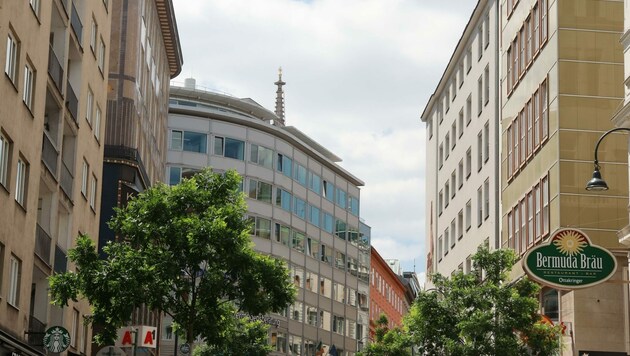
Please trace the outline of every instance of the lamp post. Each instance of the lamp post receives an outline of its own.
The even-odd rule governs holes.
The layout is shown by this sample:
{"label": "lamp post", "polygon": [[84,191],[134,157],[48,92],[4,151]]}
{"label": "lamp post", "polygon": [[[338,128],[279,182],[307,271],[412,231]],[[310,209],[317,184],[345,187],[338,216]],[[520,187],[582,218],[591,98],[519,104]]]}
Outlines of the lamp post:
{"label": "lamp post", "polygon": [[602,141],[605,137],[611,133],[619,131],[626,131],[630,132],[630,128],[621,127],[619,128],[614,128],[605,132],[598,140],[595,146],[594,153],[594,171],[592,177],[592,179],[588,181],[586,186],[586,190],[591,191],[605,191],[609,189],[607,183],[602,179],[600,171],[600,167],[598,161],[598,157],[597,155],[599,146]]}

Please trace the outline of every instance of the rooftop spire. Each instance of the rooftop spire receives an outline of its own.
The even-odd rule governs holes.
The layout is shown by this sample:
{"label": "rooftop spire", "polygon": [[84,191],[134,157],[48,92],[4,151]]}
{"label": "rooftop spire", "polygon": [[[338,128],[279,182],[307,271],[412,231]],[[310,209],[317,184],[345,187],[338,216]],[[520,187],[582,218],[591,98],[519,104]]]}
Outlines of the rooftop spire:
{"label": "rooftop spire", "polygon": [[277,87],[276,95],[277,93],[275,108],[275,113],[279,120],[273,122],[275,126],[285,126],[285,115],[284,96],[284,92],[282,87],[286,84],[282,79],[282,68],[280,67],[278,71],[279,79],[274,83]]}

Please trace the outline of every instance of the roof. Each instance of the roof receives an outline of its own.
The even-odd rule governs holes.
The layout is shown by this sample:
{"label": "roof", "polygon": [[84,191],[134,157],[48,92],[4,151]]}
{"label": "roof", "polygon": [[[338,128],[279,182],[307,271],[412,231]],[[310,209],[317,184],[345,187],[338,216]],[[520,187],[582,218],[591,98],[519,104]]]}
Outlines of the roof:
{"label": "roof", "polygon": [[172,0],[155,0],[159,21],[161,31],[168,60],[171,80],[181,72],[183,63],[183,58],[180,43],[175,15]]}

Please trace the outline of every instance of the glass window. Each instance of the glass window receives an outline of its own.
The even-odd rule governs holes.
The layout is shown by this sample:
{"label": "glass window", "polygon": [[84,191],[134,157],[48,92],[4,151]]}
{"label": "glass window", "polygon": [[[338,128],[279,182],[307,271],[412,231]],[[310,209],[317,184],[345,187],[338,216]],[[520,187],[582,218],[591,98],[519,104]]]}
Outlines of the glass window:
{"label": "glass window", "polygon": [[466,213],[465,220],[466,228],[467,232],[470,228],[471,226],[471,219],[472,211],[471,204],[471,200],[468,200],[467,204],[466,202]]}
{"label": "glass window", "polygon": [[349,208],[350,212],[354,215],[359,216],[359,199],[353,196],[349,196]]}
{"label": "glass window", "polygon": [[15,35],[11,32],[9,32],[7,40],[6,56],[5,61],[5,72],[13,83],[16,84],[17,75],[17,71],[18,51],[19,49],[17,40]]}
{"label": "glass window", "polygon": [[271,222],[269,219],[265,219],[260,217],[256,217],[255,220],[255,230],[254,235],[262,238],[269,239],[270,239],[271,231]]}
{"label": "glass window", "polygon": [[293,178],[300,184],[304,186],[306,186],[307,180],[307,172],[305,167],[300,164],[296,162],[295,161],[294,168],[294,174]]}
{"label": "glass window", "polygon": [[90,196],[89,200],[90,202],[90,206],[94,211],[96,202],[97,181],[96,177],[93,175],[91,179],[90,190]]}
{"label": "glass window", "polygon": [[331,214],[324,212],[323,215],[323,229],[327,232],[332,234],[333,232],[333,218]]}
{"label": "glass window", "polygon": [[15,255],[11,255],[9,266],[9,289],[7,297],[7,302],[11,305],[15,307],[19,306],[20,297],[21,275],[21,262]]}
{"label": "glass window", "polygon": [[[320,255],[321,261],[326,263],[330,265],[332,262],[332,257],[331,253],[332,251],[324,244],[320,244],[321,249],[321,253]],[[327,296],[330,297],[330,295]]]}
{"label": "glass window", "polygon": [[293,230],[292,233],[292,248],[299,252],[304,253],[305,238],[305,234],[304,233]]}
{"label": "glass window", "polygon": [[97,57],[98,62],[98,66],[101,72],[102,73],[103,73],[105,61],[105,44],[102,38],[100,40],[98,52],[98,59]]}
{"label": "glass window", "polygon": [[9,157],[10,143],[9,139],[0,132],[0,184],[4,186],[4,187],[8,187],[7,181],[9,166]]}
{"label": "glass window", "polygon": [[271,345],[272,349],[279,352],[283,354],[287,352],[287,338],[285,333],[279,332],[273,332],[271,338]]}
{"label": "glass window", "polygon": [[309,206],[309,222],[314,225],[319,227],[320,225],[320,209],[314,206],[310,205]]}
{"label": "glass window", "polygon": [[[316,307],[308,306],[307,304],[306,309],[307,323],[313,326],[317,326],[318,320],[318,311]],[[314,352],[313,355],[315,354]]]}
{"label": "glass window", "polygon": [[182,150],[183,148],[183,131],[173,130],[171,131],[171,135],[170,148],[173,150]]}
{"label": "glass window", "polygon": [[84,197],[87,197],[88,176],[89,165],[88,164],[84,159],[82,167],[81,190],[81,192]]}
{"label": "glass window", "polygon": [[249,197],[257,200],[271,204],[272,196],[272,185],[268,183],[263,182],[251,179],[249,181]]}
{"label": "glass window", "polygon": [[321,194],[321,177],[318,175],[314,173],[309,171],[308,174],[308,179],[309,189],[317,194]]}
{"label": "glass window", "polygon": [[337,333],[338,334],[345,335],[344,329],[345,327],[345,320],[344,318],[339,316],[333,315],[333,332]]}
{"label": "glass window", "polygon": [[183,136],[183,150],[190,152],[207,153],[207,135],[202,133],[192,132],[188,131],[184,131]]}
{"label": "glass window", "polygon": [[267,168],[272,169],[273,163],[273,150],[265,147],[254,144],[251,144],[250,161],[260,165]]}
{"label": "glass window", "polygon": [[181,167],[169,167],[169,185],[174,185],[178,184],[181,180]]}
{"label": "glass window", "polygon": [[281,225],[277,223],[275,225],[275,234],[276,242],[278,242],[282,244],[282,245],[289,246],[290,231],[291,231],[289,227]]}
{"label": "glass window", "polygon": [[96,141],[100,141],[100,134],[101,118],[102,112],[99,106],[97,104],[96,108],[94,124],[94,137],[98,140]]}
{"label": "glass window", "polygon": [[292,197],[291,193],[280,188],[277,188],[276,195],[276,206],[280,206],[283,209],[287,211],[291,211],[291,207]]}
{"label": "glass window", "polygon": [[278,154],[277,157],[277,171],[281,172],[288,177],[292,177],[292,160],[286,156],[282,154]]}
{"label": "glass window", "polygon": [[15,200],[23,207],[25,207],[26,199],[26,193],[28,177],[28,165],[20,158],[17,163],[16,185],[15,196]]}
{"label": "glass window", "polygon": [[542,314],[550,318],[554,323],[559,321],[558,291],[554,289],[548,288],[544,288],[541,293],[541,298]]}
{"label": "glass window", "polygon": [[244,150],[245,142],[238,140],[229,138],[225,138],[224,157],[231,158],[240,160],[244,160]]}
{"label": "glass window", "polygon": [[32,112],[33,108],[33,101],[35,85],[35,72],[31,65],[28,62],[25,66],[24,77],[23,101]]}
{"label": "glass window", "polygon": [[343,190],[339,188],[336,188],[336,204],[342,208],[346,208],[347,201],[346,192]]}
{"label": "glass window", "polygon": [[333,283],[333,299],[338,302],[345,303],[345,287],[343,284],[334,282],[336,283]]}
{"label": "glass window", "polygon": [[311,237],[308,237],[307,240],[306,250],[306,254],[311,257],[317,259],[319,258],[320,249],[319,245],[319,241]]}
{"label": "glass window", "polygon": [[325,198],[330,201],[333,201],[334,197],[334,186],[329,182],[325,180],[323,182],[323,193]]}
{"label": "glass window", "polygon": [[345,221],[337,219],[336,221],[335,228],[335,235],[340,238],[345,240],[346,239],[347,225]]}
{"label": "glass window", "polygon": [[301,218],[302,219],[306,219],[306,203],[304,200],[297,197],[294,197],[294,211],[293,209],[294,214]]}
{"label": "glass window", "polygon": [[98,28],[96,21],[93,17],[92,20],[91,24],[90,43],[90,48],[93,53],[96,53],[97,32],[97,28]]}
{"label": "glass window", "polygon": [[214,142],[214,154],[216,155],[223,156],[224,154],[224,138],[222,137],[215,137]]}

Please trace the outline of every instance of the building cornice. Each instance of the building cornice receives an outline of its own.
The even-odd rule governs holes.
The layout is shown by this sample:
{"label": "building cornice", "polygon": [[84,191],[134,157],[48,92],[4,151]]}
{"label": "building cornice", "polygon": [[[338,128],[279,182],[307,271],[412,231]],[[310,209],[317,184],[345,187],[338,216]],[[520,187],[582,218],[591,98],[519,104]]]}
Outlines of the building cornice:
{"label": "building cornice", "polygon": [[183,59],[182,53],[172,0],[155,0],[162,35],[169,65],[170,77],[171,79],[177,76],[182,71]]}
{"label": "building cornice", "polygon": [[621,108],[621,109],[616,112],[611,119],[612,122],[615,127],[623,127],[630,128],[630,102],[626,102]]}

